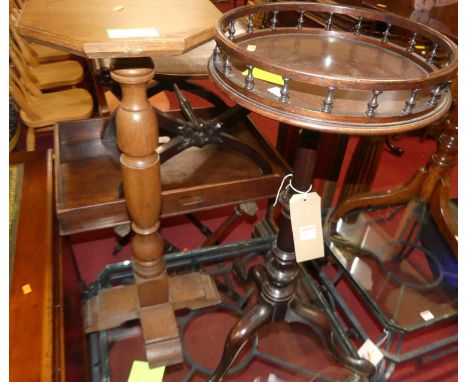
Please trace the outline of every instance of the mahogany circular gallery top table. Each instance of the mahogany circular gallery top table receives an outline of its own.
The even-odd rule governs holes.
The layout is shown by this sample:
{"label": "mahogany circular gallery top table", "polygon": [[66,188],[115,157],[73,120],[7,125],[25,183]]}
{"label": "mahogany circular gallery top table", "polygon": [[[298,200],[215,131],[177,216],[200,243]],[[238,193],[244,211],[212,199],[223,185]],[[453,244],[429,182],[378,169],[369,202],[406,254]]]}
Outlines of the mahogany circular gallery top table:
{"label": "mahogany circular gallery top table", "polygon": [[123,97],[116,117],[118,144],[122,154],[120,158],[125,196],[135,235],[132,242],[135,285],[105,289],[85,305],[83,311],[86,332],[110,329],[132,319],[139,318],[145,343],[147,359],[151,367],[181,362],[183,358],[174,309],[193,309],[213,305],[221,302],[213,281],[210,277],[196,273],[172,277],[167,277],[163,259],[163,242],[158,232],[160,209],[160,166],[159,155],[156,151],[158,142],[158,127],[156,115],[146,96],[146,84],[152,79],[155,72],[152,60],[147,57],[179,55],[213,38],[213,26],[220,16],[218,9],[208,0],[122,0],[117,2],[110,0],[64,0],[60,1],[30,0],[25,5],[17,23],[17,31],[27,39],[91,59],[100,58],[114,58],[112,76],[122,87]]}
{"label": "mahogany circular gallery top table", "polygon": [[[227,338],[222,358],[210,380],[217,381],[223,377],[242,348],[262,325],[272,321],[302,322],[319,332],[324,344],[336,358],[359,375],[367,377],[375,373],[375,367],[365,359],[359,357],[354,349],[339,346],[327,317],[318,307],[301,301],[294,293],[298,271],[290,217],[289,202],[293,195],[308,190],[314,166],[315,152],[300,143],[308,130],[341,134],[367,135],[394,134],[423,127],[439,119],[449,110],[451,103],[449,84],[457,65],[457,47],[451,40],[431,28],[396,15],[367,9],[316,3],[294,2],[276,2],[238,8],[226,13],[217,23],[215,37],[217,45],[208,65],[210,77],[230,99],[253,111],[276,120],[302,128],[290,187],[282,190],[279,199],[282,209],[278,222],[279,232],[266,266],[256,266],[242,274],[255,282],[261,291],[259,301],[232,329]],[[338,15],[355,19],[354,27],[348,31],[333,30],[333,20]],[[325,16],[327,21],[325,28],[308,28],[304,21],[308,15],[316,13]],[[382,23],[386,26],[379,35],[365,35],[364,26],[368,22]],[[433,47],[423,54],[414,48],[421,38]],[[393,35],[408,36],[407,43],[403,46],[394,40]],[[256,19],[268,19],[266,27],[256,28]],[[247,23],[246,32],[240,34],[237,27],[239,22]]]}

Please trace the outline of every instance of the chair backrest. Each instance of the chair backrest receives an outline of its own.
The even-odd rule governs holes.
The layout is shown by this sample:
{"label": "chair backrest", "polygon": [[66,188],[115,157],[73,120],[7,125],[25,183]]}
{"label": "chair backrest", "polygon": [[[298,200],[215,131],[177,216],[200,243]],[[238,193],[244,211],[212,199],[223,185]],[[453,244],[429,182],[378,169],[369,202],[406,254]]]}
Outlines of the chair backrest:
{"label": "chair backrest", "polygon": [[[27,114],[29,118],[34,119],[39,119],[39,114],[37,108],[35,104],[37,100],[37,95],[36,91],[39,91],[33,87],[31,88],[23,81],[20,78],[16,73],[14,69],[10,67],[9,72],[9,90],[11,95],[15,101],[23,111]],[[38,94],[42,94],[40,90]]]}
{"label": "chair backrest", "polygon": [[24,7],[25,1],[26,0],[9,0],[9,4],[10,10],[11,12],[11,9],[15,8],[19,10],[20,10]]}
{"label": "chair backrest", "polygon": [[33,97],[39,97],[43,94],[41,90],[33,83],[26,77],[21,77],[18,70],[17,69],[13,64],[11,67],[10,65],[10,76],[12,76],[15,81],[19,81],[25,88],[29,94]]}
{"label": "chair backrest", "polygon": [[22,56],[27,64],[33,66],[38,66],[39,64],[36,53],[34,51],[30,46],[28,42],[23,39],[17,32],[15,26],[14,26],[18,18],[12,13],[10,13],[10,21],[9,25],[10,37],[18,48],[19,51]]}
{"label": "chair backrest", "polygon": [[36,84],[39,82],[37,78],[31,71],[26,61],[20,51],[14,40],[10,38],[9,48],[9,55],[19,73],[22,78],[28,78],[32,83]]}

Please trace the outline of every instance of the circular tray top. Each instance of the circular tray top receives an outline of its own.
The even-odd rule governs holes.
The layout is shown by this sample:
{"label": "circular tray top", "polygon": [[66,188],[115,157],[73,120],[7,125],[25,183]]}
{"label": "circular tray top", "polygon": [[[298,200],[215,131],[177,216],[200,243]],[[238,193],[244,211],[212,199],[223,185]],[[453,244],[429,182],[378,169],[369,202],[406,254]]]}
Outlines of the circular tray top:
{"label": "circular tray top", "polygon": [[300,72],[314,72],[318,74],[354,79],[367,78],[380,80],[385,79],[417,78],[421,79],[427,76],[428,71],[423,67],[405,57],[367,42],[357,40],[347,37],[335,37],[324,31],[313,34],[282,34],[265,37],[254,37],[238,44],[240,48],[247,49],[248,45],[256,45],[255,54],[261,57],[268,62],[278,61],[288,68]]}
{"label": "circular tray top", "polygon": [[[218,22],[215,32],[216,47],[208,65],[210,76],[231,99],[249,109],[274,119],[302,127],[338,133],[357,134],[389,134],[420,128],[438,119],[449,109],[451,102],[449,87],[452,75],[457,68],[457,47],[451,40],[430,28],[401,17],[372,10],[315,3],[288,2],[284,3],[269,3],[237,8],[225,14]],[[320,15],[324,21],[324,28],[305,27],[309,15]],[[332,22],[338,18],[350,19],[355,25],[351,30],[342,30]],[[370,24],[381,23],[382,31],[371,31]],[[266,20],[266,27],[258,27],[258,20]]]}

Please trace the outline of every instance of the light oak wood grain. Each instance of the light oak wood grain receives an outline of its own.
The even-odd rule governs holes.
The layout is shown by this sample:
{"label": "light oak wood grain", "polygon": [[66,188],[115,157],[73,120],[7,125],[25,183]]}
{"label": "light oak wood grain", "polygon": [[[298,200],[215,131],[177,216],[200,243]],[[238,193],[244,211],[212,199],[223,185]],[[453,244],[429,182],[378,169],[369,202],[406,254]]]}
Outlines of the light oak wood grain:
{"label": "light oak wood grain", "polygon": [[35,146],[35,129],[50,126],[60,121],[74,120],[86,118],[92,115],[93,105],[92,97],[86,90],[77,88],[48,93],[43,93],[31,82],[28,79],[20,78],[14,70],[10,68],[10,94],[21,109],[20,116],[24,123],[28,128],[26,139],[27,151],[33,151]]}
{"label": "light oak wood grain", "polygon": [[[30,0],[25,5],[17,23],[18,33],[27,38],[43,44],[90,58],[117,57],[137,57],[181,54],[201,44],[213,36],[213,26],[222,13],[211,2],[204,0],[174,0],[169,2],[164,0],[123,0],[118,3],[111,0],[96,1],[92,0],[75,1],[69,0],[54,2],[43,0]],[[108,29],[132,30],[140,28],[154,28],[159,36],[109,39]],[[113,10],[117,5],[121,5],[122,10]]]}

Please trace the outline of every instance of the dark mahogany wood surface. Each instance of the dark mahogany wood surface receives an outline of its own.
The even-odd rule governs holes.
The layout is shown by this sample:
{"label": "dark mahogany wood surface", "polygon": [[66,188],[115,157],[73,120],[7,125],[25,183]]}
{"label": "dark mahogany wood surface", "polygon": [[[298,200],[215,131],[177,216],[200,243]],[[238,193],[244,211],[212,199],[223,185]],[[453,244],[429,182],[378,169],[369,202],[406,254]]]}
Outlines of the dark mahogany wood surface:
{"label": "dark mahogany wood surface", "polygon": [[[450,92],[445,92],[449,80],[457,67],[457,47],[450,39],[435,30],[396,15],[362,8],[303,2],[276,2],[235,9],[223,15],[217,24],[215,37],[218,47],[209,63],[209,73],[213,80],[232,100],[249,109],[271,118],[298,126],[333,133],[369,135],[394,133],[417,129],[438,120],[449,108],[451,101]],[[343,15],[353,17],[366,23],[375,22],[387,24],[386,31],[368,35],[357,23],[351,30],[333,29],[333,19]],[[303,24],[304,14],[328,14],[328,21],[325,28],[308,27]],[[261,28],[253,27],[252,19],[259,14],[268,14],[266,25]],[[426,39],[431,47],[431,52],[420,52],[414,48],[420,38]],[[279,22],[282,12],[297,13],[297,22]],[[259,77],[254,72],[259,69],[273,73],[279,82]],[[415,37],[415,41],[401,42],[393,36],[402,32]],[[236,24],[247,21],[245,34]],[[435,56],[445,57],[435,63]]]}
{"label": "dark mahogany wood surface", "polygon": [[[289,172],[289,168],[279,157],[271,146],[256,128],[247,128],[240,119],[230,126],[226,126],[228,132],[260,152],[273,168],[273,174],[262,175],[258,167],[249,159],[233,151],[222,149],[214,145],[209,145],[201,149],[194,147],[186,150],[161,165],[162,196],[162,207],[161,216],[166,217],[239,203],[245,201],[274,196],[283,176]],[[84,231],[109,227],[128,222],[125,200],[119,196],[119,188],[121,177],[119,166],[105,146],[101,138],[108,119],[98,118],[76,122],[60,123],[55,131],[55,139],[56,157],[55,168],[57,187],[56,199],[60,233],[64,235]]]}
{"label": "dark mahogany wood surface", "polygon": [[255,37],[243,42],[239,43],[239,47],[246,49],[248,45],[256,45],[255,53],[263,58],[268,62],[274,60],[281,60],[282,64],[288,68],[303,72],[313,72],[325,75],[354,79],[364,78],[381,79],[424,78],[428,75],[428,70],[424,66],[409,60],[404,56],[399,55],[390,50],[385,50],[378,46],[365,41],[356,40],[350,36],[338,37],[325,31],[312,34],[308,33],[280,34],[273,40],[268,36]]}
{"label": "dark mahogany wood surface", "polygon": [[[55,252],[54,235],[55,230],[53,209],[52,154],[48,152],[23,152],[10,154],[10,164],[24,163],[24,170],[17,230],[14,264],[10,293],[9,315],[10,319],[10,357],[9,362],[11,382],[47,381],[62,381],[65,372],[63,363],[62,330],[61,288],[59,262]],[[22,289],[24,285],[29,285],[31,292],[25,294]]]}
{"label": "dark mahogany wood surface", "polygon": [[[414,0],[361,0],[362,5],[381,10],[397,14],[401,16],[406,17],[413,21],[419,22],[437,30],[453,39],[458,39],[458,1],[434,1],[432,7],[430,7],[430,2],[418,2]],[[426,6],[416,6],[419,3]]]}
{"label": "dark mahogany wood surface", "polygon": [[[221,17],[215,28],[215,39],[223,50],[234,56],[240,57],[241,60],[299,81],[325,86],[334,86],[344,88],[373,90],[377,88],[381,90],[410,89],[409,81],[415,85],[437,84],[449,78],[457,65],[457,49],[455,44],[447,37],[435,30],[397,15],[363,8],[303,2],[276,2],[255,5],[232,10]],[[383,35],[378,38],[366,35],[361,32],[355,34],[353,30],[345,31],[339,31],[333,30],[333,21],[327,30],[286,25],[275,24],[275,28],[271,28],[272,22],[270,19],[270,27],[259,30],[255,29],[244,34],[235,34],[233,38],[227,36],[231,23],[251,14],[270,12],[297,12],[298,16],[302,12],[320,12],[328,14],[361,17],[366,21],[382,22],[406,31],[414,32],[437,44],[439,49],[451,55],[448,60],[448,65],[438,68],[426,65],[431,72],[425,79],[400,77],[396,80],[384,81],[370,77],[362,77],[355,83],[356,78],[341,77],[338,73],[328,75],[314,71],[303,71],[288,67],[282,60],[283,54],[292,54],[300,59],[303,52],[299,49],[295,51],[296,46],[288,46],[289,52],[278,52],[274,60],[267,60],[255,51],[247,51],[238,45],[239,41],[248,40],[259,35],[272,36],[275,41],[281,34],[291,34],[295,36],[305,34],[312,35],[317,34],[329,37],[342,38],[353,40],[357,45],[359,40],[373,45],[381,52],[390,50],[414,62],[424,65],[425,58],[418,54],[411,54],[407,50],[408,46],[400,46],[390,43],[391,39],[384,41]]]}
{"label": "dark mahogany wood surface", "polygon": [[[399,0],[363,0],[362,5],[386,12],[397,14],[436,29],[456,41],[458,34],[458,1],[453,1],[446,5],[435,4],[431,9],[415,9],[415,1]],[[377,169],[383,145],[383,139],[368,137],[361,137],[353,156],[339,199],[340,202],[351,196],[370,191]],[[458,97],[458,90],[455,86],[458,82],[456,73],[452,86],[452,95],[456,101]],[[352,0],[339,0],[348,3]],[[360,2],[361,0],[353,0],[353,3]]]}

